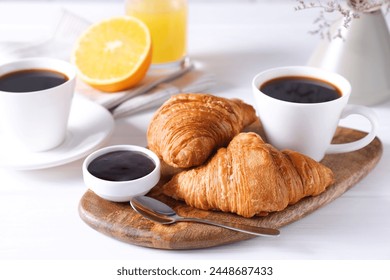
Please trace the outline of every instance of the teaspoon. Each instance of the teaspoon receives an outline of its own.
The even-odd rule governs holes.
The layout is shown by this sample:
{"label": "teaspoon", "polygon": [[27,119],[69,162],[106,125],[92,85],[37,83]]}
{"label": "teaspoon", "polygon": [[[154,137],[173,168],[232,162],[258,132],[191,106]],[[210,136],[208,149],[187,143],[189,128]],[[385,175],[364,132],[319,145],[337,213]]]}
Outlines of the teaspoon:
{"label": "teaspoon", "polygon": [[163,224],[171,224],[177,222],[195,222],[207,224],[221,227],[236,231],[242,232],[259,236],[278,236],[280,233],[280,231],[276,229],[259,227],[246,225],[227,222],[217,222],[204,219],[185,217],[179,216],[172,208],[160,201],[150,197],[144,196],[139,196],[131,199],[130,204],[134,210],[143,216],[153,221]]}

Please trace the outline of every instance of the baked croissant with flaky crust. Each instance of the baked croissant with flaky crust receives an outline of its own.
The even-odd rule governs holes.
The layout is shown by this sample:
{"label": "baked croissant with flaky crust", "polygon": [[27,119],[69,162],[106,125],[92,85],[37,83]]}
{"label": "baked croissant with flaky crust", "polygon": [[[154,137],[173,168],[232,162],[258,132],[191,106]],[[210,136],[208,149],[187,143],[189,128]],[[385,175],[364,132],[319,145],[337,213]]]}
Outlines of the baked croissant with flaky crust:
{"label": "baked croissant with flaky crust", "polygon": [[318,195],[334,182],[333,174],[330,169],[308,157],[297,152],[289,150],[280,151],[269,144],[265,143],[259,135],[250,132],[237,135],[230,143],[227,148],[220,148],[214,156],[205,164],[196,168],[178,173],[167,183],[163,187],[164,194],[185,201],[187,205],[206,210],[218,210],[235,213],[244,217],[251,217],[255,215],[260,215],[266,212],[280,211],[284,209],[290,204],[294,204],[304,197]]}
{"label": "baked croissant with flaky crust", "polygon": [[172,97],[160,107],[154,115],[149,125],[147,133],[148,147],[168,164],[174,167],[185,168],[193,167],[203,164],[209,157],[214,152],[220,147],[225,146],[246,126],[254,122],[257,118],[254,108],[238,99],[228,99],[206,94],[195,93],[197,94],[179,94]]}

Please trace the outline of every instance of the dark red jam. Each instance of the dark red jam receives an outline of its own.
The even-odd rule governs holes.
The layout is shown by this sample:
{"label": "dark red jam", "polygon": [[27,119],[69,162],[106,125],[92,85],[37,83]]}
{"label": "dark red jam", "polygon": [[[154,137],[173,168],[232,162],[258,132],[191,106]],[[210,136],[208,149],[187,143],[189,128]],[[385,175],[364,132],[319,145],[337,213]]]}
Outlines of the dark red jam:
{"label": "dark red jam", "polygon": [[113,181],[125,181],[134,180],[145,176],[149,174],[154,170],[156,166],[153,160],[148,156],[141,152],[124,150],[122,151],[116,151],[107,153],[96,158],[90,163],[87,169],[90,173],[96,177],[104,180]]}

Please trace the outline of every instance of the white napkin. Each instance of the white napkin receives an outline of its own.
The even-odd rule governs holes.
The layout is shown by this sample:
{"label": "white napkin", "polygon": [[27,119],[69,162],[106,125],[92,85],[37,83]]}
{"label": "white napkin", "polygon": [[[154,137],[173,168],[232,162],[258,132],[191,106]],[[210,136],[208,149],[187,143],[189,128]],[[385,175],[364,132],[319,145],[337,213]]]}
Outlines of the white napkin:
{"label": "white napkin", "polygon": [[[180,66],[175,69],[165,69],[151,68],[139,85],[128,90],[114,93],[104,93],[93,88],[78,80],[76,86],[76,91],[101,105],[111,111],[116,118],[127,116],[132,114],[159,106],[173,94],[184,92],[208,92],[215,83],[213,75],[204,72],[200,63],[194,63],[187,59]],[[0,42],[0,58],[2,63],[19,58],[45,56],[69,60],[71,51],[73,46],[80,35],[91,23],[84,19],[66,10],[61,10],[61,15],[58,22],[56,23],[51,36],[37,42],[20,43],[8,42]]]}
{"label": "white napkin", "polygon": [[112,110],[113,116],[116,118],[126,117],[149,109],[153,109],[160,106],[174,94],[183,93],[194,93],[207,91],[215,85],[215,80],[212,74],[206,75],[200,69],[196,69],[168,83],[163,83],[159,85],[153,90],[145,94],[140,95],[123,102],[118,106]]}
{"label": "white napkin", "polygon": [[145,93],[151,90],[157,86],[162,83],[166,83],[175,79],[189,72],[194,69],[194,65],[188,58],[178,67],[174,69],[149,69],[149,70],[145,78],[141,81],[139,85],[128,90],[112,93],[105,93],[90,87],[82,82],[78,80],[77,89],[89,98],[95,101],[111,111],[120,104],[125,101]]}
{"label": "white napkin", "polygon": [[[34,57],[40,57],[44,56],[57,58],[65,60],[69,60],[70,58],[71,50],[77,39],[81,34],[91,23],[88,21],[64,9],[61,9],[59,15],[59,20],[53,24],[53,28],[50,35],[49,33],[43,38],[37,41],[25,42],[10,42],[4,41],[0,42],[0,54],[1,62],[9,61],[21,58]],[[31,31],[26,28],[26,33]]]}

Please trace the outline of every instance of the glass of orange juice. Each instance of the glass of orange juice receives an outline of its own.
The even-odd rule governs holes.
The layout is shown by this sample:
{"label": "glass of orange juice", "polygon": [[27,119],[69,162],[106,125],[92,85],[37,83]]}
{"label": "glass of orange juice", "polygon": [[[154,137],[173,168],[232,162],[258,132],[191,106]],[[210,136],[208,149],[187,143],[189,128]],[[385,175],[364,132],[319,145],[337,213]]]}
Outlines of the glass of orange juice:
{"label": "glass of orange juice", "polygon": [[148,27],[152,37],[153,47],[152,64],[155,66],[165,66],[178,64],[182,62],[186,55],[187,33],[187,27],[188,7],[187,0],[126,0],[126,14],[132,16],[136,17],[144,22]]}

